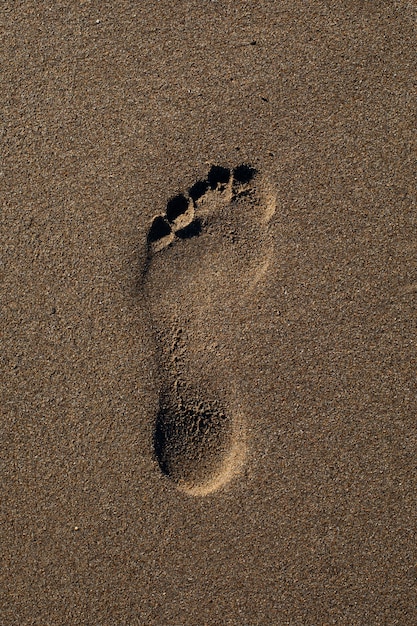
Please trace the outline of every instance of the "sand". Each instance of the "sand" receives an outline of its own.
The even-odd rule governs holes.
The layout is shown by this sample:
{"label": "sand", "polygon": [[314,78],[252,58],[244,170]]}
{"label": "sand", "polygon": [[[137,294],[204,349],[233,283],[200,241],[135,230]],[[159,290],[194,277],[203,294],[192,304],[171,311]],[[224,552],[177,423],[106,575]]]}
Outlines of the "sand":
{"label": "sand", "polygon": [[35,2],[3,2],[2,85],[1,244],[2,260],[1,544],[0,622],[2,626],[119,625],[412,625],[417,623],[417,547],[416,308],[417,286],[416,156],[416,3],[405,1],[281,1]]}

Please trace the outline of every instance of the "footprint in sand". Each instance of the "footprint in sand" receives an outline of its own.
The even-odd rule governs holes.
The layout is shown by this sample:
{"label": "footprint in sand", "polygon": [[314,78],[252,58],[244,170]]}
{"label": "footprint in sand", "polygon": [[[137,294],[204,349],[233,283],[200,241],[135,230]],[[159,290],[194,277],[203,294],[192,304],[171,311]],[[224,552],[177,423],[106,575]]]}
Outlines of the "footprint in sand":
{"label": "footprint in sand", "polygon": [[275,210],[275,194],[268,193],[258,173],[250,166],[244,164],[232,169],[216,166],[210,169],[206,180],[198,181],[186,192],[168,200],[165,214],[154,217],[148,235],[148,255],[143,281],[156,340],[160,377],[159,411],[155,422],[153,443],[155,455],[161,471],[183,491],[196,495],[205,495],[222,487],[236,475],[244,464],[248,449],[247,410],[242,406],[237,381],[234,377],[233,358],[239,359],[238,346],[239,315],[246,307],[255,287],[266,274],[272,253],[272,244],[267,225]]}

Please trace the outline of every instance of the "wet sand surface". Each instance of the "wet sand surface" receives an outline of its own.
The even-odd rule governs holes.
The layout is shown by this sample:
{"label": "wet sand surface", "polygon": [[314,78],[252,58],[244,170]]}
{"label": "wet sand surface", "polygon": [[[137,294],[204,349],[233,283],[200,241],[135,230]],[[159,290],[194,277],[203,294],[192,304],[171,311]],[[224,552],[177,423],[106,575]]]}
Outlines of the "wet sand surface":
{"label": "wet sand surface", "polygon": [[[93,2],[3,2],[2,88],[1,245],[2,258],[1,547],[2,557],[0,621],[3,625],[307,625],[411,625],[417,623],[417,516],[416,333],[417,329],[416,96],[416,4],[403,1],[279,1]],[[198,218],[198,231],[182,238],[181,227]],[[238,181],[242,164],[257,172],[250,181]]]}

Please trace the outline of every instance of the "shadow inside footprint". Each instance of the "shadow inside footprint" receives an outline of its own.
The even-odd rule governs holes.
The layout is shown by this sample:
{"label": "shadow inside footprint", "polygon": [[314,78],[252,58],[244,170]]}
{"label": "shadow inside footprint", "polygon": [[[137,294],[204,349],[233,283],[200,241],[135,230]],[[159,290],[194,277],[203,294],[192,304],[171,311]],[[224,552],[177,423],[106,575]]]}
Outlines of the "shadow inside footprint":
{"label": "shadow inside footprint", "polygon": [[256,173],[256,169],[246,164],[242,164],[238,166],[233,170],[233,177],[236,182],[242,184],[246,184],[250,182],[254,177]]}
{"label": "shadow inside footprint", "polygon": [[154,451],[161,471],[175,482],[178,486],[186,491],[191,491],[208,484],[220,470],[224,456],[225,450],[229,448],[232,434],[232,422],[218,406],[209,406],[202,403],[186,405],[180,402],[176,407],[166,403],[161,405],[156,421],[154,433]]}
{"label": "shadow inside footprint", "polygon": [[148,242],[151,243],[155,242],[171,233],[171,229],[169,225],[165,219],[161,216],[157,216],[153,221],[148,234]]}
{"label": "shadow inside footprint", "polygon": [[188,207],[188,200],[184,195],[180,194],[170,199],[167,204],[166,212],[166,216],[169,222],[172,222],[178,217],[186,212]]}
{"label": "shadow inside footprint", "polygon": [[202,231],[202,223],[200,219],[196,219],[185,227],[181,229],[176,231],[176,235],[181,239],[186,239],[194,237],[199,235]]}
{"label": "shadow inside footprint", "polygon": [[192,199],[195,202],[201,198],[208,190],[209,189],[209,185],[208,181],[200,181],[202,180],[195,182],[189,190],[189,195]]}
{"label": "shadow inside footprint", "polygon": [[220,166],[212,166],[208,174],[208,178],[207,179],[209,184],[212,189],[216,189],[220,185],[224,185],[228,183],[230,179],[230,169]]}

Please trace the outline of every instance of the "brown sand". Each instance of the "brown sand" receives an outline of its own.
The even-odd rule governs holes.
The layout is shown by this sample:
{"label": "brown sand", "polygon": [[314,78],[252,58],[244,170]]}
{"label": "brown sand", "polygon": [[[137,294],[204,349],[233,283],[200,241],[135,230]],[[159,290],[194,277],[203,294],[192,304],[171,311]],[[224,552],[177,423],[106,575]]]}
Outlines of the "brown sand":
{"label": "brown sand", "polygon": [[[0,621],[1,625],[325,625],[417,624],[416,317],[417,280],[416,155],[416,5],[414,1],[177,1],[42,1],[2,2],[2,260],[1,577]],[[211,164],[234,168],[244,162],[258,170],[249,194],[238,201],[208,199],[209,219],[202,234],[155,252],[147,269],[147,236],[152,217],[165,212],[168,200],[207,176]],[[165,475],[155,454],[154,440],[160,387],[178,375],[193,386],[193,397],[212,407],[219,401],[220,427],[196,438],[197,453],[177,423],[169,436]],[[182,346],[179,361],[172,358],[171,343]]]}

